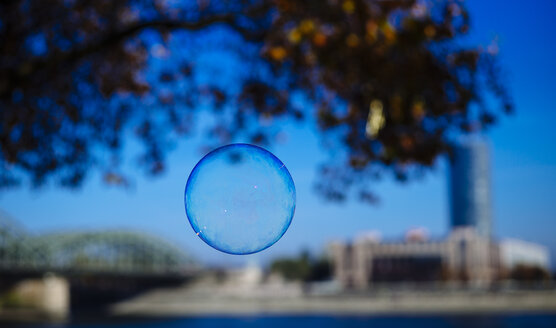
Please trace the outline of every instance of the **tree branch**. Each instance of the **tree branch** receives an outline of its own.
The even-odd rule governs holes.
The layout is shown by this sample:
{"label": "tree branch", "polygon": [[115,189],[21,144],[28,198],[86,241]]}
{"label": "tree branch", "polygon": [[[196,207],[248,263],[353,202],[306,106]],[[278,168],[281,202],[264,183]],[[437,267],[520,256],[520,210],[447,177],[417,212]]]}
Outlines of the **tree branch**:
{"label": "tree branch", "polygon": [[11,93],[27,79],[40,70],[46,67],[58,65],[62,63],[69,64],[79,60],[89,55],[118,43],[138,33],[143,30],[150,28],[169,30],[180,29],[195,31],[217,24],[225,24],[238,33],[245,39],[249,41],[256,42],[260,41],[264,38],[264,33],[257,33],[249,30],[237,24],[236,19],[234,14],[223,14],[209,17],[193,22],[165,19],[139,22],[109,33],[103,37],[98,38],[97,40],[68,51],[55,53],[44,59],[40,59],[30,62],[26,62],[22,63],[12,76],[10,85],[7,89],[0,91],[0,98],[11,97]]}
{"label": "tree branch", "polygon": [[194,22],[190,22],[175,20],[156,20],[144,22],[140,22],[134,25],[128,26],[101,39],[80,49],[67,53],[61,61],[72,61],[83,57],[100,49],[117,43],[143,30],[148,28],[165,29],[169,30],[176,29],[184,29],[194,31],[200,30],[214,24],[222,23],[227,25],[235,31],[242,35],[246,40],[253,41],[258,41],[262,40],[263,34],[259,33],[254,33],[238,25],[235,21],[235,15],[231,14],[218,15]]}

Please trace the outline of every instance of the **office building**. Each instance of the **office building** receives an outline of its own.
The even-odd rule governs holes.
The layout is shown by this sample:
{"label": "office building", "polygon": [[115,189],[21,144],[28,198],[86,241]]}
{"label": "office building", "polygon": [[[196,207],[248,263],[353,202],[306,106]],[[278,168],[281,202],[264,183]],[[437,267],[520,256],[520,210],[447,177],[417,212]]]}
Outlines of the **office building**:
{"label": "office building", "polygon": [[470,139],[455,146],[450,157],[450,211],[451,227],[474,227],[478,234],[486,238],[491,238],[492,222],[491,188],[490,177],[490,165],[489,146],[485,141],[478,139]]}

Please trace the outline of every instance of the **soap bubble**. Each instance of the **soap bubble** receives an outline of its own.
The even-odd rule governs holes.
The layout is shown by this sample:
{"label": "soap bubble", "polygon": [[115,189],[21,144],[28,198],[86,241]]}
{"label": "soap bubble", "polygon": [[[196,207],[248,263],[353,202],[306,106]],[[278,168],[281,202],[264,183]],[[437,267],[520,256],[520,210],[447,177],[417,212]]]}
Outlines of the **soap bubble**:
{"label": "soap bubble", "polygon": [[288,228],[294,214],[296,197],[294,183],[291,176],[283,163],[271,153],[262,148],[247,144],[231,144],[212,151],[199,161],[189,176],[185,191],[185,207],[187,216],[195,233],[205,242],[216,249],[229,254],[249,254],[258,252],[269,247],[279,240]]}

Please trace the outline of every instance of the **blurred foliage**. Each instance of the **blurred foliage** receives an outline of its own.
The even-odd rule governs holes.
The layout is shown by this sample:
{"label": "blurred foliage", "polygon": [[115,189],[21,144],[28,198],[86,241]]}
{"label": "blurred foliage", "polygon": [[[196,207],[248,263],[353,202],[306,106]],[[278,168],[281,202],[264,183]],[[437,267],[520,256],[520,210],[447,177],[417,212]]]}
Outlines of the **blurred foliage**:
{"label": "blurred foliage", "polygon": [[272,262],[270,268],[271,272],[281,274],[286,280],[307,282],[314,281],[323,281],[331,278],[331,263],[326,257],[312,258],[308,252],[303,251],[298,258],[284,258],[278,259]]}
{"label": "blurred foliage", "polygon": [[11,291],[3,293],[0,297],[0,308],[17,308],[28,307],[29,305],[25,303],[23,299],[17,295],[18,294],[12,291]]}
{"label": "blurred foliage", "polygon": [[[80,186],[91,169],[102,172],[105,183],[127,185],[129,180],[122,168],[124,140],[139,140],[144,146],[138,163],[149,174],[162,173],[165,167],[165,157],[173,142],[192,132],[197,125],[208,133],[207,144],[211,147],[236,140],[246,140],[260,144],[269,144],[279,138],[282,119],[314,118],[321,129],[323,143],[332,153],[331,160],[323,165],[317,189],[330,199],[341,200],[354,191],[364,200],[375,201],[367,182],[387,169],[403,180],[413,172],[431,166],[439,155],[447,152],[454,135],[483,129],[495,122],[500,113],[512,111],[512,102],[500,78],[501,71],[496,59],[497,46],[467,47],[458,42],[469,30],[470,16],[461,1],[363,0],[197,0],[193,1],[79,0],[8,0],[0,2],[0,186],[18,185],[28,178],[33,186],[39,186],[50,180],[69,187]],[[228,76],[221,74],[223,66],[230,66],[231,57],[241,64]],[[201,124],[200,109],[207,109],[212,113],[210,123]]]}
{"label": "blurred foliage", "polygon": [[512,280],[525,283],[530,282],[545,282],[550,281],[551,277],[550,273],[544,268],[538,266],[524,265],[518,265],[512,269],[509,276]]}

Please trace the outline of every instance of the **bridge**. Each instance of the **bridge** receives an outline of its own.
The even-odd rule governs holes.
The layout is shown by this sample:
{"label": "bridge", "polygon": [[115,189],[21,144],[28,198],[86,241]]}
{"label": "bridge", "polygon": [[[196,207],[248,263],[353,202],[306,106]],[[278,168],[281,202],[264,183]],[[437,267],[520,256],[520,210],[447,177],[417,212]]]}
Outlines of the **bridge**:
{"label": "bridge", "polygon": [[200,270],[200,266],[193,257],[174,245],[158,237],[141,232],[121,230],[103,231],[80,231],[39,234],[32,234],[25,229],[15,220],[0,211],[0,293],[25,279],[41,279],[46,274],[52,274],[68,282],[72,307],[85,305],[90,306],[112,302],[150,288],[181,283],[194,276]]}

